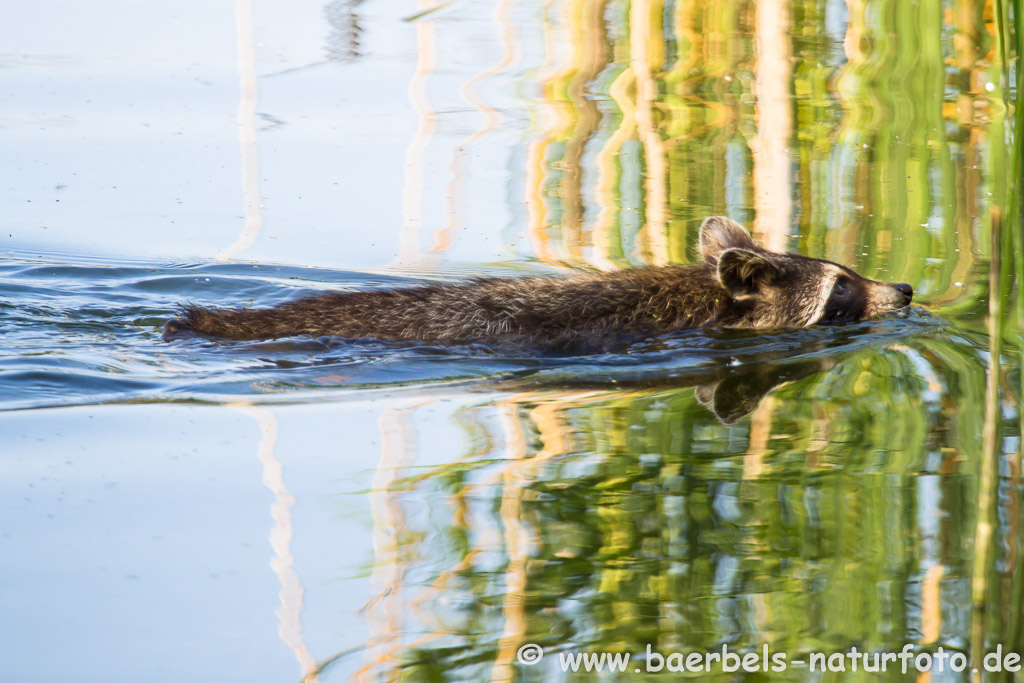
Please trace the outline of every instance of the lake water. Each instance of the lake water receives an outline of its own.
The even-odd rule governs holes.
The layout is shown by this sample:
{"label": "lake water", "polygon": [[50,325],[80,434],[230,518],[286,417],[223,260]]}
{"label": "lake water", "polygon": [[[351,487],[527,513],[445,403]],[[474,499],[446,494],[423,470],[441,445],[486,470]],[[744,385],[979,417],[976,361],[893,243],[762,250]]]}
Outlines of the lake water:
{"label": "lake water", "polygon": [[[898,652],[907,645],[929,662],[946,653],[1024,652],[1024,492],[1021,485],[1021,336],[1018,287],[1024,272],[1011,132],[1016,91],[1002,74],[991,4],[893,0],[710,2],[587,0],[386,3],[370,0],[167,4],[46,0],[13,6],[0,26],[0,145],[0,467],[0,679],[15,681],[532,681],[592,678],[561,672],[559,653],[627,652],[635,656],[627,671],[600,680],[646,679],[644,653],[776,652],[794,664],[750,679],[822,680],[807,664],[812,653]],[[877,321],[762,334],[692,330],[603,355],[554,357],[485,348],[300,338],[250,343],[159,339],[177,304],[268,305],[324,290],[389,287],[429,280],[693,262],[700,220],[716,213],[744,222],[763,245],[839,261],[872,278],[913,284],[919,306]],[[969,680],[971,670],[922,673],[928,680]],[[516,656],[529,643],[544,648],[540,663]],[[834,679],[877,680],[863,669]]]}

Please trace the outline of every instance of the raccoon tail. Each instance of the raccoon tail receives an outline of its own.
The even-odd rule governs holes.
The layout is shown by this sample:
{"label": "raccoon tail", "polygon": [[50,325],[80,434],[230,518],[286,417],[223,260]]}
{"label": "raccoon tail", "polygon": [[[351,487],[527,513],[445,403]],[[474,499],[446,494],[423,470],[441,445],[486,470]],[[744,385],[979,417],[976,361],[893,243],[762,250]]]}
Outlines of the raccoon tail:
{"label": "raccoon tail", "polygon": [[176,317],[166,322],[162,330],[162,341],[168,341],[198,336],[237,340],[253,340],[269,338],[268,331],[261,323],[265,311],[257,309],[229,309],[205,308],[192,304],[182,304]]}

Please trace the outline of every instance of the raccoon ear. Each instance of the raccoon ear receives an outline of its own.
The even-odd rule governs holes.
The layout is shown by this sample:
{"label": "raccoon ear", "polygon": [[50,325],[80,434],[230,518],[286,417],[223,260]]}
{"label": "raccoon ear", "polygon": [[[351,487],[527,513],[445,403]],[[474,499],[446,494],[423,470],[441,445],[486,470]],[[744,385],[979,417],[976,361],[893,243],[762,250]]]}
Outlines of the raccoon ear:
{"label": "raccoon ear", "polygon": [[745,249],[732,248],[724,251],[719,255],[717,269],[717,278],[732,298],[740,300],[753,297],[760,293],[763,287],[772,282],[779,273],[779,268],[773,261],[770,255]]}
{"label": "raccoon ear", "polygon": [[749,234],[742,226],[726,217],[720,216],[714,216],[705,219],[701,226],[699,236],[699,247],[701,256],[709,265],[716,265],[721,252],[731,248],[740,248],[753,250],[758,249]]}

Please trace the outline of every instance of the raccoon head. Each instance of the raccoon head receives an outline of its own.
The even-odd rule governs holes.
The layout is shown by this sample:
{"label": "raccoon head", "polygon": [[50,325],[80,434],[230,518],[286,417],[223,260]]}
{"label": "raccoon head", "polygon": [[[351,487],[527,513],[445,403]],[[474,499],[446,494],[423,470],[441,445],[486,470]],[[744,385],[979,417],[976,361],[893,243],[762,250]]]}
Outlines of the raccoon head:
{"label": "raccoon head", "polygon": [[779,254],[765,250],[756,245],[743,227],[725,217],[709,217],[700,228],[700,251],[705,262],[714,267],[717,280],[732,299],[743,304],[742,320],[737,326],[761,328],[807,326],[815,324],[862,320],[908,306],[912,300],[913,290],[909,284],[879,282],[862,277],[850,269],[829,261],[790,254]]}

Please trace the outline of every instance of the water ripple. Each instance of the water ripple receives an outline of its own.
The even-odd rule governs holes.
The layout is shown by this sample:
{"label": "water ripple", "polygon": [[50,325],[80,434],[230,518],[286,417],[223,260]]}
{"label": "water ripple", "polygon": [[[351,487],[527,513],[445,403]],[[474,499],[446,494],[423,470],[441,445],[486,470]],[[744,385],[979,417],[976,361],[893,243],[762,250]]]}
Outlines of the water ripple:
{"label": "water ripple", "polygon": [[409,278],[312,269],[244,264],[101,265],[7,260],[0,263],[0,321],[4,342],[0,352],[0,410],[123,401],[230,400],[244,394],[253,400],[278,401],[311,400],[323,390],[412,387],[471,382],[487,387],[518,388],[702,381],[747,368],[778,367],[834,359],[871,345],[881,346],[942,328],[945,323],[923,310],[870,323],[765,334],[715,330],[687,331],[624,346],[616,352],[574,357],[540,355],[525,349],[494,349],[478,343],[458,346],[305,337],[257,342],[226,342],[197,339],[162,343],[159,329],[181,301],[233,305],[268,305],[324,289],[394,286],[410,282]]}

